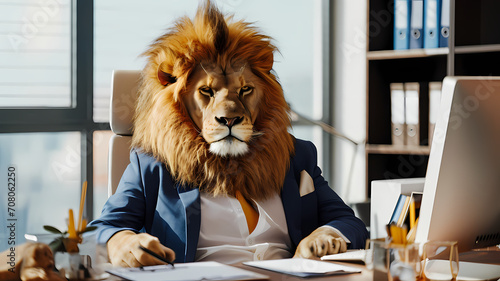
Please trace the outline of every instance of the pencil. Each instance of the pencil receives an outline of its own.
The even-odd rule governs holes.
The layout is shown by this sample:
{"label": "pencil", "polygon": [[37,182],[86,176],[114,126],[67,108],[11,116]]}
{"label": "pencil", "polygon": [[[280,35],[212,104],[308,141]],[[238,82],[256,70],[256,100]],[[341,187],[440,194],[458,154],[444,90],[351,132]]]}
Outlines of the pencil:
{"label": "pencil", "polygon": [[174,268],[174,263],[169,261],[152,251],[142,246],[139,246],[139,248],[148,254],[163,262],[167,263],[173,266]]}
{"label": "pencil", "polygon": [[83,212],[84,205],[86,197],[87,187],[87,181],[84,181],[82,188],[81,198],[80,202],[80,206],[78,219],[78,223],[76,226],[76,231],[78,232],[82,232],[84,228],[84,225],[82,224]]}
{"label": "pencil", "polygon": [[74,239],[78,237],[77,236],[75,228],[73,213],[73,210],[71,209],[69,209],[68,230],[69,238],[70,238]]}

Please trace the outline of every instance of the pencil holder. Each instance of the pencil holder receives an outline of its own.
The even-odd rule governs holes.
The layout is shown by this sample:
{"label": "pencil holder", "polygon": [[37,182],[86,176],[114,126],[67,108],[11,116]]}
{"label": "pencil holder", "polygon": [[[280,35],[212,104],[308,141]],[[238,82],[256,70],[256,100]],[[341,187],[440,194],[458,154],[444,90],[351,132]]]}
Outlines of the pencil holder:
{"label": "pencil holder", "polygon": [[399,280],[404,281],[416,281],[420,276],[421,268],[421,263],[419,253],[419,247],[418,243],[404,244],[397,244],[384,241],[375,241],[370,242],[373,252],[372,256],[373,278],[376,281],[395,281]]}
{"label": "pencil holder", "polygon": [[90,277],[88,269],[90,265],[90,257],[87,255],[82,255],[78,252],[71,253],[65,252],[56,252],[54,257],[55,261],[55,266],[60,273],[70,280],[83,280]]}
{"label": "pencil holder", "polygon": [[79,252],[74,253],[62,252],[54,252],[55,266],[61,272],[63,269],[65,277],[71,280],[102,280],[110,276],[106,271],[109,269],[111,265],[108,260],[106,245],[97,243],[95,233],[88,233],[82,237],[82,241],[79,245]]}

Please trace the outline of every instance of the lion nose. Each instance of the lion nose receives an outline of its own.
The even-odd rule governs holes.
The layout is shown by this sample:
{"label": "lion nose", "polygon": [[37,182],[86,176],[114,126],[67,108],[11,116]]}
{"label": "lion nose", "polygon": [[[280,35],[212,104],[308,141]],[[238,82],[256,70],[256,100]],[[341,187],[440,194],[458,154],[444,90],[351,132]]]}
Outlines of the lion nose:
{"label": "lion nose", "polygon": [[243,117],[236,117],[232,118],[224,117],[215,117],[216,121],[221,124],[225,125],[230,128],[233,126],[238,124],[242,122],[243,121]]}

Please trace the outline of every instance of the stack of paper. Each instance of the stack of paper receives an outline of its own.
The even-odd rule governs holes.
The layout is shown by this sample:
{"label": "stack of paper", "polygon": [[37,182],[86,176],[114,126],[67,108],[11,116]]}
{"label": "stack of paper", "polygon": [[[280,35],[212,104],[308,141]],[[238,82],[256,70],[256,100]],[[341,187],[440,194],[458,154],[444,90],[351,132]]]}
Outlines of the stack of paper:
{"label": "stack of paper", "polygon": [[255,267],[300,277],[314,277],[332,275],[338,275],[356,273],[362,272],[358,268],[314,260],[297,258],[292,259],[284,259],[274,260],[258,261],[244,262],[243,264]]}

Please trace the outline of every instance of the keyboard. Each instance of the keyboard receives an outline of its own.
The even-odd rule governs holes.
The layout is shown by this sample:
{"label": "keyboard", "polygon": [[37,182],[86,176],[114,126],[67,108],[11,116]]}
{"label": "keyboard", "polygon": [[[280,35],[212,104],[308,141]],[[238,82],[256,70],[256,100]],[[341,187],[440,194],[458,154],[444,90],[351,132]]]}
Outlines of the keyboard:
{"label": "keyboard", "polygon": [[331,261],[354,262],[359,263],[365,263],[365,258],[367,254],[367,250],[348,250],[347,252],[336,254],[322,256],[320,260]]}

